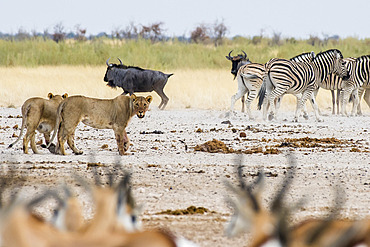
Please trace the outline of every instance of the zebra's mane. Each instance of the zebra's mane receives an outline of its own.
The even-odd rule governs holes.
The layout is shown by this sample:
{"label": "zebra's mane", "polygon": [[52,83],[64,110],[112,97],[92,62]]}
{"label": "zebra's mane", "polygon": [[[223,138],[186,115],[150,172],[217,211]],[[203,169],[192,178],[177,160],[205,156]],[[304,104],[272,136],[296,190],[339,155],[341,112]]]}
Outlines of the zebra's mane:
{"label": "zebra's mane", "polygon": [[364,55],[362,56],[361,56],[357,58],[356,57],[356,61],[358,61],[364,59],[370,59],[370,55]]}
{"label": "zebra's mane", "polygon": [[295,56],[289,59],[290,61],[301,62],[305,61],[309,59],[310,59],[311,62],[315,56],[316,55],[312,52],[305,52],[307,53],[303,53]]}
{"label": "zebra's mane", "polygon": [[341,52],[339,51],[341,50],[335,49],[329,49],[331,50],[324,51],[317,54],[315,58],[325,55],[329,53],[339,53],[341,58],[343,59],[343,56]]}

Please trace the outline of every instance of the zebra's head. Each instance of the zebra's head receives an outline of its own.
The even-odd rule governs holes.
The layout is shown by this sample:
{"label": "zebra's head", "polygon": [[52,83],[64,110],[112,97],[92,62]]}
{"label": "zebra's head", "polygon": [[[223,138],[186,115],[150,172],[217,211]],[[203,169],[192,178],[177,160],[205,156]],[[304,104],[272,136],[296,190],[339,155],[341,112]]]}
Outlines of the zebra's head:
{"label": "zebra's head", "polygon": [[334,61],[333,73],[344,79],[346,79],[348,76],[348,72],[347,70],[345,61],[343,61],[343,56],[341,52],[339,50],[335,49],[333,50],[329,50],[332,51],[334,56],[335,56]]}
{"label": "zebra's head", "polygon": [[231,74],[235,75],[234,76],[234,80],[236,78],[237,74],[238,71],[241,66],[247,64],[251,63],[247,57],[247,54],[243,51],[242,50],[243,54],[239,54],[235,56],[231,56],[231,54],[233,50],[231,50],[226,58],[232,62]]}

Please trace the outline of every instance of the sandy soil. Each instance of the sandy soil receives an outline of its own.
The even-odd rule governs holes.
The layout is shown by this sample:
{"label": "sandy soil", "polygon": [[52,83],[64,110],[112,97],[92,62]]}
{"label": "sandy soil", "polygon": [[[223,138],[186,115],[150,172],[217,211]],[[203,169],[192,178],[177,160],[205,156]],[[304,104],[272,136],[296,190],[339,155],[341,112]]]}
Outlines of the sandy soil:
{"label": "sandy soil", "polygon": [[[132,146],[125,156],[119,156],[112,130],[96,130],[81,124],[76,133],[76,145],[84,151],[84,155],[76,156],[67,148],[68,156],[52,155],[44,148],[41,154],[23,155],[20,142],[10,149],[6,147],[14,141],[19,132],[16,125],[21,126],[20,108],[0,108],[0,159],[3,175],[9,167],[28,178],[22,189],[31,197],[46,187],[53,188],[64,182],[74,187],[84,206],[87,219],[92,215],[91,200],[76,184],[71,175],[77,173],[91,180],[93,176],[90,163],[102,163],[99,172],[103,175],[117,163],[133,173],[133,191],[138,203],[146,205],[142,217],[144,228],[165,227],[192,240],[202,246],[242,246],[248,244],[248,234],[233,238],[224,237],[224,229],[232,214],[232,209],[225,202],[225,197],[228,193],[223,184],[224,179],[236,184],[235,170],[237,157],[232,151],[244,152],[244,171],[246,181],[252,181],[261,166],[266,173],[265,188],[262,196],[264,205],[269,204],[288,167],[286,153],[295,152],[298,162],[298,168],[291,188],[286,195],[287,203],[291,205],[302,198],[306,198],[306,203],[292,216],[292,222],[298,222],[304,218],[324,216],[332,208],[336,185],[344,189],[345,204],[342,206],[341,217],[358,219],[370,216],[370,116],[351,117],[323,116],[324,122],[316,122],[311,112],[311,120],[303,120],[299,123],[292,123],[293,115],[291,111],[281,112],[279,122],[262,122],[259,112],[257,120],[249,121],[245,115],[239,112],[226,119],[224,111],[217,110],[175,109],[160,111],[154,107],[143,119],[133,118],[127,129]],[[213,139],[223,142],[231,153],[194,151],[195,147]],[[185,209],[190,206],[209,208],[210,213],[178,216],[157,213],[165,210]],[[53,206],[52,202],[42,206],[40,210],[47,218]],[[39,133],[36,140],[41,140]],[[279,154],[266,154],[270,152]]]}

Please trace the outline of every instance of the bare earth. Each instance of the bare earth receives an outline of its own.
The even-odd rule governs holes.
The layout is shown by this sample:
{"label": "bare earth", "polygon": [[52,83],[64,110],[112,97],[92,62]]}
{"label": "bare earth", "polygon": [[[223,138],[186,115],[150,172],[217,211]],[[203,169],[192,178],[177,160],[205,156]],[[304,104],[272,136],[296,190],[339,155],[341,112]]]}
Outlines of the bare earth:
{"label": "bare earth", "polygon": [[[229,194],[222,183],[226,179],[236,184],[235,173],[237,155],[232,153],[194,151],[194,147],[215,139],[226,144],[224,151],[244,153],[244,170],[246,181],[251,182],[255,177],[259,168],[263,167],[267,175],[263,200],[266,206],[271,201],[287,169],[286,153],[293,151],[297,156],[298,168],[291,189],[287,192],[286,199],[288,204],[296,203],[303,197],[307,202],[292,216],[292,222],[296,223],[306,218],[323,216],[331,210],[336,186],[345,189],[345,203],[342,207],[341,217],[359,219],[370,216],[370,114],[358,117],[323,116],[323,122],[316,122],[312,115],[309,121],[302,119],[300,123],[292,123],[293,112],[281,112],[278,122],[262,122],[260,112],[254,112],[258,119],[250,122],[244,114],[239,112],[226,119],[224,111],[187,109],[158,111],[154,106],[144,119],[133,118],[127,129],[132,146],[124,157],[119,156],[112,130],[95,130],[80,123],[76,133],[76,146],[85,152],[79,156],[73,155],[70,149],[66,149],[69,155],[63,156],[50,154],[48,150],[40,148],[43,154],[23,155],[21,141],[9,150],[7,146],[16,139],[14,135],[20,135],[16,125],[21,126],[20,108],[0,108],[0,149],[2,174],[6,174],[7,169],[12,168],[21,176],[27,176],[27,181],[21,189],[27,192],[26,197],[30,197],[46,188],[52,188],[64,182],[74,187],[85,208],[87,220],[92,215],[91,200],[72,178],[72,174],[76,173],[92,181],[93,175],[91,163],[102,165],[97,169],[101,175],[114,168],[114,164],[119,163],[133,174],[133,191],[138,203],[146,205],[142,217],[144,228],[163,227],[192,240],[202,246],[245,246],[248,242],[248,234],[234,238],[225,238],[223,230],[232,214],[232,209],[225,202],[225,196]],[[185,209],[190,206],[203,207],[208,209],[209,213],[177,216],[158,213],[168,209]],[[49,201],[39,209],[41,214],[49,217],[54,203]],[[38,134],[37,141],[41,140],[42,135]]]}

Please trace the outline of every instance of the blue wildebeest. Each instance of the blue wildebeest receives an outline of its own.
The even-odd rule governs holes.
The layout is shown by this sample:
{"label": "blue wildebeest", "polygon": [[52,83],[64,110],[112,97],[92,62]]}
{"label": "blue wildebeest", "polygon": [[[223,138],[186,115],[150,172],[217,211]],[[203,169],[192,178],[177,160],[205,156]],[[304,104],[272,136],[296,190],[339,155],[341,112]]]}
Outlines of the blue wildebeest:
{"label": "blue wildebeest", "polygon": [[107,85],[113,88],[120,87],[125,91],[121,94],[131,94],[138,92],[150,92],[155,91],[161,98],[161,102],[159,108],[163,110],[166,106],[169,100],[169,99],[165,94],[163,90],[167,82],[169,77],[174,74],[165,74],[159,71],[149,70],[134,66],[125,66],[119,58],[120,64],[109,64],[109,58],[106,62],[107,68],[104,78],[104,82],[108,82]]}
{"label": "blue wildebeest", "polygon": [[[235,56],[231,56],[231,54],[233,50],[231,50],[228,55],[229,56],[225,56],[226,58],[232,62],[231,74],[234,75],[234,81],[237,76],[238,71],[241,66],[251,63],[247,57],[247,54],[243,51],[242,50],[243,54],[239,54]],[[244,94],[241,98],[242,106],[242,112],[244,112],[244,105],[245,99]]]}

